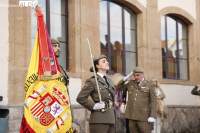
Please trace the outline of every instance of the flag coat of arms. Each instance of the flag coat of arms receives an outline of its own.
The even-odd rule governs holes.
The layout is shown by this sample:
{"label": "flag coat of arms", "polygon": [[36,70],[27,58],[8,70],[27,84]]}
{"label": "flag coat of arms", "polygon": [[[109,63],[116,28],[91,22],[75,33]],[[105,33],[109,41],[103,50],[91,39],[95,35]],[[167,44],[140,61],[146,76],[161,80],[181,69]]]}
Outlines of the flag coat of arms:
{"label": "flag coat of arms", "polygon": [[20,129],[20,133],[72,133],[72,117],[70,105],[69,96],[67,92],[67,88],[64,83],[59,80],[62,75],[60,71],[59,65],[54,53],[52,47],[46,28],[43,18],[43,15],[40,8],[36,8],[36,12],[38,28],[38,33],[37,31],[31,58],[25,83],[25,94],[24,109],[24,113]]}

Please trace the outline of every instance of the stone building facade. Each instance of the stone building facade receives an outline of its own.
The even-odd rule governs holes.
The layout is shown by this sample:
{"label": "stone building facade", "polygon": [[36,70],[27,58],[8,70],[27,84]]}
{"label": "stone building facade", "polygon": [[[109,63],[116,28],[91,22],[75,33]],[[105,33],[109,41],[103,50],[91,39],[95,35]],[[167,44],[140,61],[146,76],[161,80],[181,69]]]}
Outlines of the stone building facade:
{"label": "stone building facade", "polygon": [[[75,118],[80,127],[81,133],[88,133],[88,123],[89,112],[76,103],[75,98],[84,82],[92,74],[89,72],[90,64],[90,56],[86,39],[89,38],[94,55],[101,53],[102,49],[101,45],[102,39],[102,15],[112,16],[112,13],[117,12],[114,7],[122,10],[122,20],[122,30],[114,30],[117,18],[107,17],[109,24],[107,22],[106,34],[110,42],[119,41],[124,47],[129,45],[127,40],[131,40],[130,42],[136,49],[131,53],[136,53],[134,57],[125,56],[127,49],[124,49],[122,60],[124,65],[120,69],[121,73],[126,74],[137,65],[144,68],[147,79],[155,78],[159,80],[163,89],[166,94],[166,99],[165,101],[168,106],[168,117],[164,122],[162,129],[162,133],[198,133],[200,125],[199,117],[200,111],[200,97],[194,96],[189,93],[195,84],[200,84],[200,67],[199,69],[200,61],[200,1],[198,0],[111,0],[107,1],[93,0],[55,0],[39,0],[39,2],[44,9],[48,29],[53,37],[64,37],[63,55],[60,60],[67,70],[70,77],[70,81],[69,90]],[[23,7],[19,7],[19,0],[0,0],[0,15],[1,19],[0,24],[0,72],[1,76],[0,81],[0,95],[3,96],[3,101],[0,102],[0,109],[9,109],[9,132],[12,133],[18,132],[21,120],[24,97],[24,81],[28,66],[33,44],[35,28],[36,24],[33,9]],[[168,68],[165,72],[169,76],[164,76],[164,59],[162,53],[162,41],[168,45],[168,50],[174,50],[172,55],[176,57],[176,61],[173,68],[169,70],[171,64],[167,63]],[[131,15],[135,23],[135,27],[126,27],[128,23],[134,22],[131,20],[127,22],[126,14]],[[175,29],[170,29],[170,22],[175,22],[176,35],[172,36],[172,40],[176,43],[170,43],[171,35]],[[186,58],[178,57],[174,48],[181,54],[181,50],[186,50]],[[104,6],[102,3],[106,3],[107,13],[103,12]],[[107,53],[112,61],[112,52],[108,50]],[[127,62],[134,62],[129,69]],[[118,37],[117,32],[122,36],[121,40],[117,40]],[[187,35],[183,39],[183,33],[185,29]],[[186,61],[182,64],[177,62],[178,59],[181,63],[182,59]],[[54,18],[58,13],[61,17]],[[56,9],[62,9],[59,14]],[[161,28],[164,20],[164,29]],[[173,77],[169,77],[171,71]],[[121,14],[114,14],[115,17]],[[127,34],[131,35],[128,39]],[[186,40],[185,43],[180,42]]]}

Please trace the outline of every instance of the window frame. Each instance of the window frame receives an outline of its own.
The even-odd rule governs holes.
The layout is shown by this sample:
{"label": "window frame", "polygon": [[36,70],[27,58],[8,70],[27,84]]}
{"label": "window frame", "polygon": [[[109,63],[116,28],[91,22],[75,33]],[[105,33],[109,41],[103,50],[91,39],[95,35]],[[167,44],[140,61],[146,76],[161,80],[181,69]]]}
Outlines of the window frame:
{"label": "window frame", "polygon": [[[114,1],[104,0],[99,1],[102,2],[106,2],[107,10],[107,28],[108,42],[111,42],[111,38],[110,40],[111,34],[111,29],[110,12],[110,3],[113,3],[121,7],[122,11],[121,10],[122,23],[121,29],[122,31],[122,49],[123,47],[122,54],[122,73],[125,74],[126,72],[126,53],[130,53],[129,52],[135,55],[135,60],[134,60],[137,67],[138,63],[138,51],[137,47],[138,43],[137,36],[137,14],[133,11],[127,7]],[[136,32],[135,37],[135,42],[134,47],[135,45],[135,51],[130,51],[125,49],[125,44],[126,46],[125,41],[126,43],[125,38],[126,34],[125,33],[126,29],[125,31],[125,10],[132,15],[134,14],[136,16],[135,25],[134,31]],[[109,46],[107,51],[108,53],[108,58],[109,60],[113,59],[110,57],[112,57],[111,46]],[[111,69],[111,62],[110,64],[109,63]]]}
{"label": "window frame", "polygon": [[[167,17],[172,19],[174,20],[176,25],[175,29],[176,33],[176,48],[178,52],[176,55],[175,61],[176,67],[175,76],[174,78],[176,79],[169,78],[168,76],[168,63],[166,63],[166,69],[165,71],[167,71],[166,73],[166,77],[165,78],[163,74],[162,73],[162,78],[164,79],[181,80],[189,80],[190,77],[189,72],[189,36],[188,25],[185,21],[181,19],[177,16],[173,14],[168,14],[163,16],[164,18],[164,23],[165,27],[164,28],[165,32],[164,30],[165,36],[165,45],[166,51],[167,51],[165,56],[163,57],[162,55],[162,63],[165,63],[163,60],[164,57],[165,61],[167,61],[169,57],[168,56],[168,30]],[[180,43],[179,36],[180,36],[179,32],[179,28],[178,23],[182,24],[182,25],[186,26],[186,43],[187,57],[185,58],[180,58],[179,55],[180,50],[179,49]],[[180,60],[182,60],[186,61],[187,65],[186,63],[187,69],[187,75],[186,79],[183,79],[180,75]],[[163,66],[162,68],[162,72],[164,72]]]}
{"label": "window frame", "polygon": [[[65,22],[66,26],[65,24],[66,28],[66,37],[65,35],[66,40],[65,41],[66,47],[65,51],[66,55],[65,62],[66,60],[66,67],[62,66],[67,70],[69,69],[69,45],[68,40],[69,42],[68,34],[69,36],[68,29],[69,31],[68,24],[68,0],[67,0],[65,4],[66,4],[65,6],[66,20]],[[46,6],[46,24],[49,35],[51,38],[51,14],[50,16],[51,12],[50,13],[51,9],[50,8],[51,0],[45,0]],[[61,1],[63,0],[59,0]]]}

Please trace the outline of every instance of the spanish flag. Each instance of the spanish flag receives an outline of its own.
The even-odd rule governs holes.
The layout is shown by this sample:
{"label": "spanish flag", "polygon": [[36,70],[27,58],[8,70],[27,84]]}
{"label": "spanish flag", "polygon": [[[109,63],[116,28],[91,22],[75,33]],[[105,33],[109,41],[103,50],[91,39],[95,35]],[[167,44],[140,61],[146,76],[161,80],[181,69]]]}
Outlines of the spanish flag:
{"label": "spanish flag", "polygon": [[27,75],[25,82],[25,90],[24,113],[20,129],[20,133],[69,133],[73,132],[71,126],[72,128],[72,116],[71,112],[69,96],[67,92],[67,88],[64,83],[59,80],[62,75],[60,72],[59,64],[54,54],[50,40],[46,28],[46,26],[43,19],[43,15],[39,7],[37,7],[36,12],[38,28],[38,32],[36,34],[34,46],[32,53]]}

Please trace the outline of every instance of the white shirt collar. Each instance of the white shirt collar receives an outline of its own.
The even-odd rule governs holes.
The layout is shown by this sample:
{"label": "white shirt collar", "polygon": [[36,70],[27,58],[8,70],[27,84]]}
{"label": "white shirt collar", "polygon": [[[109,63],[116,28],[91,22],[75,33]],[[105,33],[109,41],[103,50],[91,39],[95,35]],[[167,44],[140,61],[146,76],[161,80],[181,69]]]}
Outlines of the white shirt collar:
{"label": "white shirt collar", "polygon": [[103,78],[105,76],[107,76],[101,73],[97,72],[98,75]]}

